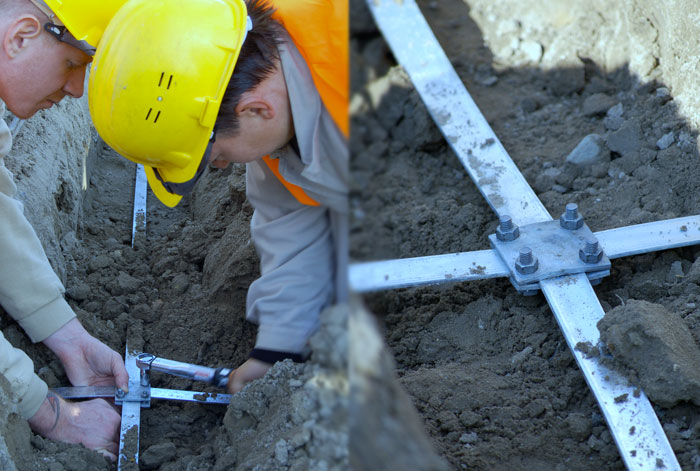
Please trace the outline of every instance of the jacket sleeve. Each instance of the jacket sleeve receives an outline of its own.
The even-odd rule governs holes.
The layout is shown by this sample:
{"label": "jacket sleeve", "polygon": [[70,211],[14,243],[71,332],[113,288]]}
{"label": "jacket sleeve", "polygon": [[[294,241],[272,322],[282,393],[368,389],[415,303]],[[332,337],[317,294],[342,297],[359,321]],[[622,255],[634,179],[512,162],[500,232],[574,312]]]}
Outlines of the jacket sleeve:
{"label": "jacket sleeve", "polygon": [[4,337],[0,332],[0,373],[10,382],[13,400],[18,401],[18,407],[20,415],[26,419],[31,418],[37,411],[46,397],[48,390],[46,383],[39,378],[34,372],[33,363],[29,357],[22,351],[12,346]]}
{"label": "jacket sleeve", "polygon": [[328,208],[321,206],[304,206],[293,197],[274,176],[264,163],[257,161],[247,164],[246,186],[248,198],[255,208],[251,224],[251,234],[260,258],[261,277],[253,282],[249,288],[247,300],[247,319],[260,325],[255,348],[294,353],[302,353],[310,336],[318,329],[320,311],[331,303],[333,298],[335,265],[334,244],[331,229]]}
{"label": "jacket sleeve", "polygon": [[24,215],[22,203],[14,198],[16,189],[11,173],[4,166],[4,158],[9,151],[11,143],[11,133],[1,116],[4,112],[4,105],[0,105],[0,169],[0,304],[22,327],[34,343],[43,340],[64,325],[76,315],[63,298],[64,288],[51,266],[34,230]]}
{"label": "jacket sleeve", "polygon": [[[35,414],[46,396],[48,386],[34,373],[32,361],[22,351],[14,348],[0,332],[0,372],[10,383],[15,401],[19,401],[18,405],[20,414],[25,418],[30,418]],[[15,187],[10,179],[10,187],[5,180],[8,173],[4,167],[2,158],[9,152],[12,141],[10,132],[2,117],[4,113],[4,104],[0,101],[0,180],[3,190]],[[5,248],[0,245],[0,272],[5,273],[0,276],[0,292],[3,292],[4,280],[11,277],[21,275],[21,266],[14,265],[4,259]],[[0,221],[0,234],[5,234],[7,227],[4,217]]]}

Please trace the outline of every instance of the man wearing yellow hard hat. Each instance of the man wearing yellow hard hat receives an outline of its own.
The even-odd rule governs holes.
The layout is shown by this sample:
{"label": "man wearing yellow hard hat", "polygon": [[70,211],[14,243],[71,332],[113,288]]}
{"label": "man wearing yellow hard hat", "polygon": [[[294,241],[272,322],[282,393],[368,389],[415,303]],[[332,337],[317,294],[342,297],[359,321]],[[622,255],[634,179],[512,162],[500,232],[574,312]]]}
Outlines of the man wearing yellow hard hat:
{"label": "man wearing yellow hard hat", "polygon": [[255,209],[251,223],[251,234],[261,261],[261,275],[248,289],[246,318],[259,325],[256,344],[247,361],[231,374],[229,392],[237,392],[246,383],[264,375],[272,364],[287,357],[299,362],[306,356],[309,337],[318,329],[320,310],[346,296],[348,152],[348,0],[130,0],[118,11],[106,29],[92,67],[88,93],[93,121],[102,138],[123,156],[144,165],[152,192],[167,206],[175,206],[191,189],[209,162],[220,168],[232,162],[246,164],[247,197]]}
{"label": "man wearing yellow hard hat", "polygon": [[[34,231],[24,216],[22,204],[13,198],[17,190],[10,172],[5,168],[4,157],[8,155],[12,142],[10,131],[2,119],[6,105],[16,116],[29,118],[40,109],[49,108],[66,96],[77,97],[82,96],[86,67],[109,19],[124,1],[78,1],[70,2],[55,0],[0,0],[0,304],[9,315],[16,319],[34,342],[42,342],[54,352],[61,361],[71,382],[75,385],[97,385],[114,384],[123,388],[128,387],[128,377],[121,356],[93,337],[84,329],[63,297],[64,288],[52,269]],[[12,347],[0,332],[0,375],[9,381],[13,398],[18,404],[19,413],[28,420],[34,431],[46,437],[71,443],[81,443],[114,459],[116,454],[120,415],[105,401],[100,399],[78,403],[70,403],[49,392],[45,383],[34,373],[32,361],[21,351]]]}

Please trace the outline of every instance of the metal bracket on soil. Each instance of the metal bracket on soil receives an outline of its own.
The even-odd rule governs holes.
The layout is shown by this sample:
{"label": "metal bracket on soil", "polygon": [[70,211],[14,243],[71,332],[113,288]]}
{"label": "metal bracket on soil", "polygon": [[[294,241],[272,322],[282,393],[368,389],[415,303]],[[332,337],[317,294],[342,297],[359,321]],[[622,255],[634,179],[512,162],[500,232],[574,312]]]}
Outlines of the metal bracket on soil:
{"label": "metal bracket on soil", "polygon": [[[566,340],[600,406],[627,469],[655,471],[660,461],[666,470],[681,470],[678,461],[647,397],[617,373],[602,365],[598,359],[586,357],[574,348],[579,342],[597,345],[600,336],[595,324],[605,315],[591,285],[609,274],[611,258],[696,244],[700,243],[699,218],[695,216],[610,230],[593,234],[583,222],[575,205],[569,205],[558,221],[554,221],[516,166],[467,91],[435,37],[414,0],[400,2],[367,0],[368,7],[398,62],[403,66],[432,117],[487,202],[500,218],[499,229],[489,238],[495,250],[358,264],[350,267],[350,286],[358,291],[414,286],[441,282],[509,276],[516,289],[527,295],[542,289]],[[631,398],[622,405],[614,399],[621,395]]]}
{"label": "metal bracket on soil", "polygon": [[[569,274],[586,273],[589,279],[597,281],[609,275],[611,266],[609,259],[604,253],[595,236],[576,211],[575,223],[569,225],[567,220],[548,221],[530,224],[519,227],[513,224],[510,216],[503,216],[495,234],[488,236],[492,246],[509,269],[511,282],[518,291],[524,294],[535,294],[541,280],[547,279]],[[570,203],[569,208],[577,207]]]}

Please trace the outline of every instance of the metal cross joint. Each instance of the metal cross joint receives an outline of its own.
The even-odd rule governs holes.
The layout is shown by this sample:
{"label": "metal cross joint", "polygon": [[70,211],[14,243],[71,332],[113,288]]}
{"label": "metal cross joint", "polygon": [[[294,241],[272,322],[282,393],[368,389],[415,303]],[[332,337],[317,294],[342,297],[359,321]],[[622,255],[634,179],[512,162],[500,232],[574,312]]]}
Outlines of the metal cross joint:
{"label": "metal cross joint", "polygon": [[[598,240],[583,220],[575,203],[569,203],[559,221],[549,221],[533,223],[518,227],[514,225],[509,215],[501,216],[497,232],[488,237],[492,246],[510,272],[510,281],[521,294],[531,295],[538,293],[540,281],[565,275],[585,273],[591,281],[597,281],[610,274],[611,263]],[[513,234],[513,226],[518,228],[517,237],[504,237],[503,234]]]}

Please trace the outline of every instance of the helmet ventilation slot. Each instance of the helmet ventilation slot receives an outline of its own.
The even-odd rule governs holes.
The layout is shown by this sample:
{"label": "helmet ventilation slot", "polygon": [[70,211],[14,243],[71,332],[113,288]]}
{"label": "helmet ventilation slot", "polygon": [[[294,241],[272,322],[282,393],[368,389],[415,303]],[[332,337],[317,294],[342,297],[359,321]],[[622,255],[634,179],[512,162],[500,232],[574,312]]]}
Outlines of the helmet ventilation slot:
{"label": "helmet ventilation slot", "polygon": [[[159,80],[158,87],[160,87],[162,86],[165,75],[165,72],[162,72]],[[173,77],[172,73],[169,77],[166,89],[170,89],[171,84],[172,84]]]}
{"label": "helmet ventilation slot", "polygon": [[[146,121],[148,121],[151,114],[153,110],[153,108],[149,108],[148,112],[145,118]],[[161,113],[161,111],[158,111],[154,119],[154,124],[157,123],[158,120]]]}

